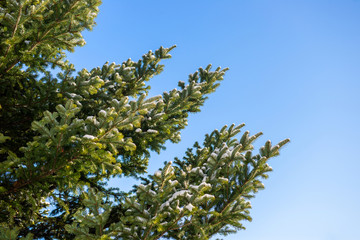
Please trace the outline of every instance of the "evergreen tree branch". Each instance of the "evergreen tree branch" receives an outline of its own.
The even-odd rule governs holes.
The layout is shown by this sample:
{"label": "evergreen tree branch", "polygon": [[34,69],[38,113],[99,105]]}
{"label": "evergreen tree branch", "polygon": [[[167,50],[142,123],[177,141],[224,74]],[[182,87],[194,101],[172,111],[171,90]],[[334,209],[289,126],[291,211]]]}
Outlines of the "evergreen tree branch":
{"label": "evergreen tree branch", "polygon": [[[284,140],[273,146],[268,140],[255,156],[252,144],[262,133],[251,136],[246,131],[239,140],[235,138],[243,125],[224,127],[205,136],[203,145],[195,143],[193,148],[187,150],[182,160],[176,158],[174,162],[165,163],[163,168],[146,178],[129,193],[105,187],[110,177],[133,176],[137,178],[146,171],[151,151],[159,152],[165,148],[166,141],[180,142],[180,130],[186,127],[189,114],[198,112],[210,93],[215,91],[227,70],[219,68],[214,69],[209,65],[188,76],[188,83],[178,82],[178,88],[154,97],[147,96],[150,88],[148,81],[163,70],[162,60],[170,58],[170,52],[175,46],[147,52],[136,62],[129,59],[119,65],[107,63],[88,72],[85,68],[73,76],[75,67],[65,60],[65,50],[71,51],[84,43],[81,31],[92,28],[101,0],[27,0],[7,0],[0,3],[0,23],[3,27],[0,32],[0,227],[0,238],[12,239],[25,237],[29,240],[33,236],[42,239],[156,239],[164,238],[183,239],[207,239],[217,233],[225,235],[244,228],[241,221],[250,220],[250,201],[258,191],[264,188],[261,178],[267,178],[271,168],[267,163],[269,159],[278,155],[280,150],[289,140]],[[61,67],[58,78],[53,78],[46,69],[49,65]]]}
{"label": "evergreen tree branch", "polygon": [[[18,4],[20,4],[19,11],[18,9],[19,13],[17,17],[16,23],[15,23],[13,31],[11,35],[11,39],[12,38],[14,37],[17,30],[20,19],[22,15],[22,9],[23,5],[22,7],[21,3]],[[5,52],[4,57],[5,59],[11,47],[10,43],[9,45]],[[5,63],[5,62],[2,63],[0,63],[0,67],[1,67],[3,63]]]}

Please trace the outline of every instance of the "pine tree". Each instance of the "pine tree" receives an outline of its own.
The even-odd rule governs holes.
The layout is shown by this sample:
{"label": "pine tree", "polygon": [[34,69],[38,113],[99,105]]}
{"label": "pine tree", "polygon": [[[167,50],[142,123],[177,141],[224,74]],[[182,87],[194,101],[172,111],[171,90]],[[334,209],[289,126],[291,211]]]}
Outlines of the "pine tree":
{"label": "pine tree", "polygon": [[[171,57],[170,52],[175,46],[147,52],[136,62],[129,59],[121,64],[108,63],[89,71],[84,69],[76,73],[73,65],[66,60],[65,51],[73,51],[75,47],[85,45],[81,32],[94,26],[100,0],[7,0],[0,2],[0,208],[0,239],[190,239],[207,239],[216,234],[226,235],[243,228],[242,220],[250,221],[250,200],[257,191],[264,188],[261,178],[267,178],[271,168],[266,161],[279,154],[279,149],[290,140],[286,139],[273,146],[268,140],[258,154],[253,154],[253,143],[262,133],[251,135],[246,130],[239,139],[236,138],[244,124],[227,126],[206,135],[203,144],[197,143],[186,151],[184,158],[166,162],[163,168],[146,178],[130,192],[105,187],[110,177],[127,176],[137,177],[146,172],[151,150],[160,153],[166,141],[180,142],[180,130],[186,126],[189,113],[199,112],[208,95],[217,88],[227,69],[217,68],[213,71],[210,65],[190,75],[187,83],[180,81],[177,88],[154,97],[148,96],[149,86],[147,82],[155,75],[160,74],[164,67],[160,62]],[[55,78],[48,67],[57,67],[60,71]]]}

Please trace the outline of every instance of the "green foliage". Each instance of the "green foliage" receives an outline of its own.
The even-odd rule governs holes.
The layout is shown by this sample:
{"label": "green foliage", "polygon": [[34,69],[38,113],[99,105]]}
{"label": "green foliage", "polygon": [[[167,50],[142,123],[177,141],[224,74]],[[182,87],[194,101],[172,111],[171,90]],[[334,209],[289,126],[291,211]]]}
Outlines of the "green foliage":
{"label": "green foliage", "polygon": [[[127,176],[137,177],[146,172],[151,150],[160,153],[167,140],[176,143],[180,141],[180,130],[186,126],[189,113],[199,112],[208,95],[217,88],[227,69],[217,68],[213,71],[210,65],[189,75],[188,83],[179,81],[178,88],[154,97],[147,96],[150,87],[147,83],[153,76],[161,73],[164,67],[160,62],[171,57],[170,52],[175,46],[147,52],[139,61],[128,60],[120,64],[108,63],[89,71],[84,69],[76,73],[73,65],[65,61],[65,50],[70,51],[85,44],[80,31],[93,28],[100,0],[8,0],[0,2],[0,180],[0,239],[157,239],[161,238],[184,239],[208,239],[215,234],[227,234],[243,228],[242,220],[252,220],[249,214],[250,200],[257,191],[264,188],[261,178],[267,178],[267,173],[272,170],[267,163],[270,158],[279,154],[279,150],[288,140],[283,141],[274,146],[268,141],[260,150],[260,154],[252,154],[253,148],[252,144],[262,133],[251,136],[246,131],[239,140],[235,138],[244,125],[225,127],[206,136],[202,146],[197,143],[185,153],[184,159],[166,163],[164,167],[138,185],[129,193],[105,187],[107,180],[112,177]],[[48,66],[59,67],[60,73],[54,78],[49,70]]]}
{"label": "green foliage", "polygon": [[112,229],[110,229],[105,226],[109,218],[111,211],[111,204],[103,203],[104,194],[100,192],[96,194],[91,188],[88,193],[83,193],[83,202],[85,209],[78,211],[74,214],[75,221],[70,225],[66,225],[65,228],[67,231],[75,234],[75,239],[81,240],[110,240],[112,236],[117,236],[113,234]]}

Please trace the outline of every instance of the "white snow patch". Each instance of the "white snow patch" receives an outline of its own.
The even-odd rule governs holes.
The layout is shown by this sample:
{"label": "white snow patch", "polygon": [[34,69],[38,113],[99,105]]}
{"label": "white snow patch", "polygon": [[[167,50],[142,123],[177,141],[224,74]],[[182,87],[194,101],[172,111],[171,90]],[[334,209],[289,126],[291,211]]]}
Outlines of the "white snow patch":
{"label": "white snow patch", "polygon": [[197,198],[197,201],[203,201],[205,199],[214,199],[215,197],[213,195],[209,194],[205,194],[202,196]]}
{"label": "white snow patch", "polygon": [[136,220],[142,223],[145,223],[146,221],[146,219],[139,216],[138,217],[137,215]]}
{"label": "white snow patch", "polygon": [[156,192],[152,190],[149,190],[150,195],[155,196],[156,196]]}
{"label": "white snow patch", "polygon": [[200,167],[196,167],[192,169],[189,173],[193,173],[198,174],[202,176],[204,176],[204,174],[201,168]]}
{"label": "white snow patch", "polygon": [[203,181],[200,185],[196,186],[194,185],[190,185],[190,188],[196,190],[194,191],[199,191],[200,188],[207,187],[211,188],[213,186],[211,184],[204,182]]}
{"label": "white snow patch", "polygon": [[149,133],[158,133],[158,131],[157,130],[149,129],[146,131]]}
{"label": "white snow patch", "polygon": [[119,104],[119,101],[116,99],[111,100],[117,105]]}
{"label": "white snow patch", "polygon": [[105,110],[100,110],[99,113],[99,115],[102,115],[106,116],[107,114]]}
{"label": "white snow patch", "polygon": [[185,209],[191,212],[195,207],[190,203],[184,207]]}
{"label": "white snow patch", "polygon": [[93,139],[97,138],[92,135],[89,135],[87,134],[83,136],[83,138],[91,140],[95,140]]}
{"label": "white snow patch", "polygon": [[180,191],[179,191],[173,194],[172,197],[165,202],[160,206],[160,212],[163,208],[168,207],[169,207],[171,203],[172,202],[179,197],[184,197],[188,199],[190,199],[192,196],[189,191],[190,190],[182,190]]}
{"label": "white snow patch", "polygon": [[162,172],[159,170],[157,171],[153,174],[157,177],[161,177]]}
{"label": "white snow patch", "polygon": [[220,177],[218,179],[224,182],[228,182],[229,181],[228,178]]}

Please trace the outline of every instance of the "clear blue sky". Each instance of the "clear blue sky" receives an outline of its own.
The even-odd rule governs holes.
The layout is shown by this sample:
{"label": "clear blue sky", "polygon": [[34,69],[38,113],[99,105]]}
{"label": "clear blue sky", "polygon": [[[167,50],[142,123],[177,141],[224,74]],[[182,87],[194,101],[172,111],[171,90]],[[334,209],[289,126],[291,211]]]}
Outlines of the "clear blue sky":
{"label": "clear blue sky", "polygon": [[[202,141],[204,135],[226,124],[246,122],[246,129],[254,133],[262,130],[265,134],[258,142],[258,147],[268,139],[276,142],[285,138],[291,138],[291,143],[281,152],[281,156],[272,160],[270,164],[274,170],[265,182],[266,189],[260,192],[253,201],[252,223],[244,222],[247,229],[224,239],[269,240],[359,240],[360,192],[360,147],[359,142],[360,126],[360,0],[248,0],[146,1],[104,0],[94,31],[83,33],[88,44],[68,56],[78,69],[100,66],[107,61],[120,63],[130,57],[136,60],[150,49],[177,44],[177,48],[172,53],[173,59],[165,61],[165,71],[151,81],[152,89],[151,94],[158,94],[176,87],[179,80],[186,80],[188,75],[200,67],[209,64],[230,68],[222,84],[206,103],[201,112],[190,116],[189,125],[182,133],[182,142],[178,144],[167,144],[167,150],[158,155],[152,154],[149,173],[154,172],[166,160],[172,160],[174,156],[182,157],[184,151],[196,141]],[[133,181],[122,179],[110,182],[114,185],[127,190]]]}

